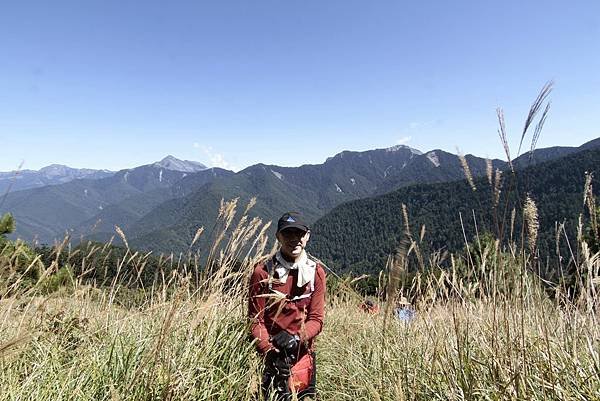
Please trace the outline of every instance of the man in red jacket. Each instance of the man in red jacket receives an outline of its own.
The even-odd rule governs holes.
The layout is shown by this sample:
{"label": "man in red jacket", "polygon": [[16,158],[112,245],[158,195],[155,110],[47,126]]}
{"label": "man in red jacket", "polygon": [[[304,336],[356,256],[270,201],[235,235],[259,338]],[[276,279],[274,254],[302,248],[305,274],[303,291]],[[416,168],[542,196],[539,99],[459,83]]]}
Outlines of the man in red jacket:
{"label": "man in red jacket", "polygon": [[263,381],[263,390],[266,397],[274,389],[277,400],[290,400],[292,392],[296,392],[300,400],[315,395],[316,372],[314,345],[315,337],[321,332],[323,324],[326,283],[324,270],[320,263],[308,256],[305,249],[310,237],[310,229],[299,214],[291,212],[285,214],[279,219],[277,229],[277,239],[280,245],[279,251],[264,262],[256,265],[250,280],[249,299],[249,316],[251,320],[251,332],[259,351],[264,358],[265,366]]}

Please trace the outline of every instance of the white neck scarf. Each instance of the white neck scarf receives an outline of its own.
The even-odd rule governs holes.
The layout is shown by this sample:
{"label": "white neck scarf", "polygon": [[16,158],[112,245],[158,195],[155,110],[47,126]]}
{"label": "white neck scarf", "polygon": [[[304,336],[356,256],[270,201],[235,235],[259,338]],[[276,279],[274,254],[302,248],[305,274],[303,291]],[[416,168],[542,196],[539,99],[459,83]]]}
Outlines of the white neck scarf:
{"label": "white neck scarf", "polygon": [[298,270],[298,275],[297,286],[301,287],[310,282],[314,284],[314,279],[316,268],[316,263],[309,259],[305,251],[303,250],[299,258],[294,262],[290,262],[286,261],[279,251],[276,254],[277,263],[274,271],[277,272],[280,282],[285,284],[290,270]]}

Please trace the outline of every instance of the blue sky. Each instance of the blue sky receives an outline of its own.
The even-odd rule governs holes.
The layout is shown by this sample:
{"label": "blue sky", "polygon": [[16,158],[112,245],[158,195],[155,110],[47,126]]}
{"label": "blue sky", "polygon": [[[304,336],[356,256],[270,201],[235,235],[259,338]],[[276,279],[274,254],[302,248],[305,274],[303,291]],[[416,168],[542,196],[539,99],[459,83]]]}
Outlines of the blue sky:
{"label": "blue sky", "polygon": [[214,1],[164,2],[138,1],[6,2],[0,6],[0,171],[16,169],[23,160],[23,168],[36,169],[54,162],[78,167],[122,169],[152,162],[168,155],[237,170],[258,162],[291,166],[320,162],[343,150],[365,150],[403,143],[424,151],[437,148],[499,158],[504,156],[497,136],[496,107],[504,107],[511,143],[516,150],[524,119],[532,100],[546,81],[555,80],[551,111],[537,147],[560,145],[574,146],[600,136],[600,1],[419,1]]}

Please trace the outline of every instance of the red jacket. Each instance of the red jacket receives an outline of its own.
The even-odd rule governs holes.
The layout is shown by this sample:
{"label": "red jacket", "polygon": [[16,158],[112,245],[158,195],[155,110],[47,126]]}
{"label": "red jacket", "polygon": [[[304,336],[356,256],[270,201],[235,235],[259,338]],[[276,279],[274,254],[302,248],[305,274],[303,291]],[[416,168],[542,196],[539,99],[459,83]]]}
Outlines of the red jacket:
{"label": "red jacket", "polygon": [[[269,286],[269,272],[267,268],[267,263],[259,263],[255,267],[250,280],[249,293],[249,316],[251,320],[251,334],[257,340],[257,348],[261,353],[265,353],[272,348],[269,338],[284,329],[292,334],[299,334],[305,349],[312,350],[315,336],[321,332],[323,324],[326,282],[325,272],[321,265],[317,262],[314,281],[314,291],[310,282],[302,287],[297,287],[297,270],[290,270],[285,284],[278,282],[276,272],[270,291]],[[259,295],[275,294],[272,289],[286,295],[285,299],[273,297],[263,297]],[[278,262],[274,256],[272,260],[273,265]],[[304,299],[300,296],[312,294]],[[299,299],[291,300],[295,297],[300,297]]]}

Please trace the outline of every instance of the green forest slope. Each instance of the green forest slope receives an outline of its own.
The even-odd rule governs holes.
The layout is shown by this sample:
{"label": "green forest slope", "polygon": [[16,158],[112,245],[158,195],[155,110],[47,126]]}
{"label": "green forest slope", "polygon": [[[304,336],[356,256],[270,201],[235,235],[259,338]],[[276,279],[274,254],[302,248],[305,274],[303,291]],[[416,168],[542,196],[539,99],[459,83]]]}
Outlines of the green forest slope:
{"label": "green forest slope", "polygon": [[[509,190],[514,179],[510,171],[503,173],[499,207],[493,208],[493,188],[486,178],[475,179],[476,191],[472,189],[466,180],[439,184],[410,186],[381,196],[341,204],[314,224],[311,251],[337,270],[345,272],[364,273],[377,272],[384,267],[387,255],[397,247],[406,229],[401,206],[406,205],[411,229],[415,238],[420,234],[421,226],[426,225],[424,241],[431,250],[443,249],[454,251],[462,249],[465,244],[460,218],[462,214],[466,239],[470,241],[475,237],[475,219],[479,232],[490,231],[496,235],[501,231],[504,238],[510,237],[510,216],[513,208],[520,209],[528,192],[537,205],[539,213],[540,233],[538,241],[541,257],[555,255],[555,222],[565,222],[566,231],[574,238],[578,216],[583,212],[582,196],[586,172],[597,172],[600,168],[600,149],[580,152],[552,161],[539,164],[516,173],[516,189]],[[519,234],[521,225],[517,218],[514,231]]]}

